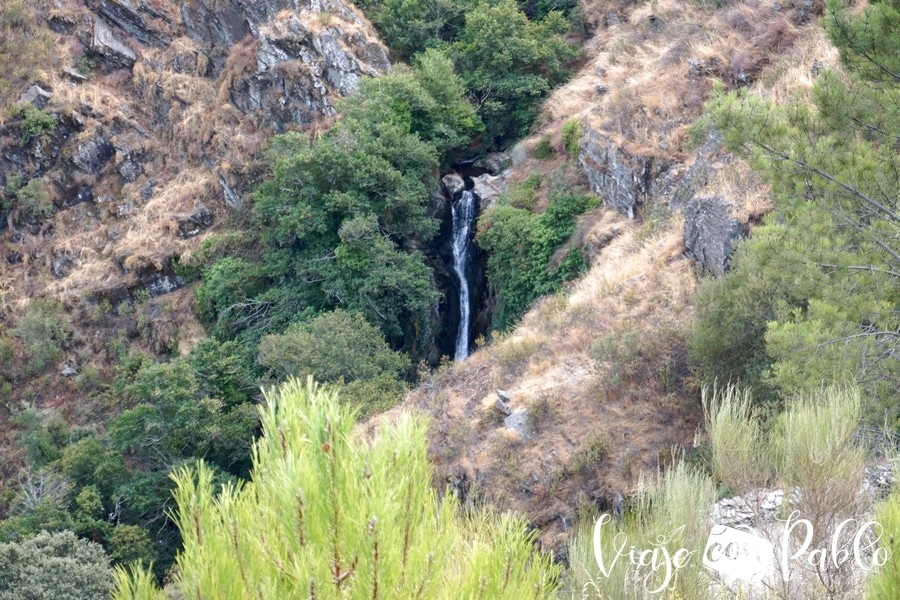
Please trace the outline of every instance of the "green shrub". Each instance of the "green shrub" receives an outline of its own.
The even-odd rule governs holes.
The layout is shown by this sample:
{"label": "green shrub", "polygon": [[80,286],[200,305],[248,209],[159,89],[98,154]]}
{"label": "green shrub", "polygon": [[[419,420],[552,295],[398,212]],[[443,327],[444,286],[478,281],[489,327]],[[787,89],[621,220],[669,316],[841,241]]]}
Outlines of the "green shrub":
{"label": "green shrub", "polygon": [[551,201],[544,213],[539,215],[502,203],[494,206],[479,217],[477,243],[489,253],[487,265],[488,279],[497,292],[497,303],[493,318],[493,328],[501,331],[511,326],[537,297],[556,292],[564,282],[580,274],[588,264],[578,249],[571,249],[559,264],[551,265],[551,259],[559,247],[570,238],[575,228],[577,217],[585,211],[596,206],[598,201],[593,197],[583,194],[557,190],[552,193]]}
{"label": "green shrub", "polygon": [[47,113],[30,105],[23,109],[21,126],[22,137],[20,141],[22,146],[26,145],[33,139],[39,138],[44,135],[54,130],[57,125],[57,120],[55,116]]}
{"label": "green shrub", "polygon": [[0,600],[21,600],[25,598],[36,600],[105,600],[110,592],[113,582],[109,559],[99,545],[76,537],[71,531],[57,533],[42,532],[34,537],[19,543],[0,544]]}
{"label": "green shrub", "polygon": [[562,127],[562,137],[563,145],[569,158],[576,158],[580,150],[581,123],[576,119],[573,119],[566,122]]}
{"label": "green shrub", "polygon": [[537,159],[542,160],[551,158],[556,153],[552,145],[549,136],[544,135],[539,141],[532,153],[532,156]]}
{"label": "green shrub", "polygon": [[121,524],[114,527],[108,541],[110,556],[116,564],[127,564],[136,562],[145,564],[149,564],[154,557],[152,542],[146,530],[138,526]]}
{"label": "green shrub", "polygon": [[896,534],[900,529],[900,492],[896,491],[879,507],[875,520],[880,524],[888,538],[882,538],[881,544],[889,553],[887,562],[868,579],[866,600],[889,600],[900,597],[900,538]]}
{"label": "green shrub", "polygon": [[711,450],[711,468],[713,476],[735,494],[741,494],[754,490],[765,488],[771,479],[773,467],[761,426],[753,407],[749,388],[740,389],[734,386],[722,388],[702,388],[702,401],[705,427],[709,435]]}
{"label": "green shrub", "polygon": [[534,209],[535,203],[535,194],[540,187],[542,178],[540,174],[535,173],[528,176],[525,180],[520,183],[510,186],[505,195],[505,198],[512,207],[530,211]]}
{"label": "green shrub", "polygon": [[[708,535],[707,509],[716,499],[714,487],[710,477],[680,462],[649,482],[643,482],[631,504],[631,510],[622,516],[621,522],[615,522],[606,514],[607,522],[601,526],[598,538],[594,539],[594,522],[583,523],[569,543],[570,568],[567,572],[570,589],[578,591],[569,598],[582,598],[582,590],[592,598],[615,598],[619,600],[639,600],[656,596],[668,599],[688,598],[698,600],[710,598],[709,585],[701,559]],[[672,556],[682,547],[693,553],[692,559],[670,579],[668,589],[661,589],[666,575],[666,568],[651,570],[639,567],[627,560],[614,560],[617,544],[625,535],[629,547],[663,549]],[[594,542],[599,542],[608,574],[600,572]],[[647,593],[658,588],[658,593]]]}
{"label": "green shrub", "polygon": [[44,181],[36,178],[31,180],[17,192],[17,196],[20,206],[24,209],[25,213],[37,219],[41,219],[49,217],[53,212],[54,207],[51,201]]}

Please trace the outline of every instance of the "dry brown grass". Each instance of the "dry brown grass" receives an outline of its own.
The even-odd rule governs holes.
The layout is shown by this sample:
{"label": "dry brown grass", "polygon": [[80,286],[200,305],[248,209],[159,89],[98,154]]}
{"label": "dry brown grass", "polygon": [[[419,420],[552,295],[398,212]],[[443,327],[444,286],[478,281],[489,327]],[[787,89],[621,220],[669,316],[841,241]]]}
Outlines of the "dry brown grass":
{"label": "dry brown grass", "polygon": [[[778,100],[809,89],[817,66],[832,66],[837,56],[818,26],[802,23],[802,19],[815,19],[815,12],[806,14],[801,3],[777,3],[773,0],[735,2],[720,10],[707,9],[700,3],[677,0],[663,0],[635,5],[617,1],[583,2],[587,20],[597,28],[595,36],[584,46],[589,60],[571,82],[557,90],[545,103],[543,117],[533,139],[549,134],[555,140],[561,125],[572,118],[586,120],[625,149],[640,154],[683,161],[690,153],[685,150],[686,128],[700,114],[714,79],[721,79],[730,87],[749,85]],[[617,23],[607,16],[616,15]]]}
{"label": "dry brown grass", "polygon": [[[580,504],[601,503],[618,491],[627,491],[641,473],[655,468],[669,445],[690,443],[699,417],[685,388],[677,386],[668,391],[658,368],[634,373],[628,385],[604,393],[604,385],[616,376],[591,354],[598,340],[627,321],[636,330],[638,347],[654,359],[662,359],[674,347],[658,343],[657,338],[670,324],[690,322],[696,278],[690,262],[682,256],[681,224],[674,218],[667,228],[639,245],[634,238],[635,224],[612,211],[600,209],[584,220],[580,240],[606,240],[595,248],[590,272],[567,292],[541,299],[513,332],[470,356],[410,395],[402,410],[422,410],[434,416],[432,447],[440,477],[466,472],[469,480],[478,482],[486,501],[525,512],[531,522],[543,529],[542,541],[558,549],[579,510],[572,498],[581,498]],[[525,407],[536,412],[532,438],[523,440],[484,414],[494,415],[495,389],[509,391],[513,409]],[[590,440],[603,438],[602,452]],[[449,443],[454,452],[444,452]]]}

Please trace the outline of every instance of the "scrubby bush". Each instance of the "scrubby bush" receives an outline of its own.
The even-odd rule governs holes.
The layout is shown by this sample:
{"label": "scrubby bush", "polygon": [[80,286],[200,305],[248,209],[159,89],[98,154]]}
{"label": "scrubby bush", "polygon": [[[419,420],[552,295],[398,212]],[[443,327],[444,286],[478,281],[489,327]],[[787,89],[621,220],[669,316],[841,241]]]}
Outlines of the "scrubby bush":
{"label": "scrubby bush", "polygon": [[576,158],[580,150],[581,123],[576,119],[573,119],[566,122],[562,127],[562,137],[563,145],[569,158]]}
{"label": "scrubby bush", "polygon": [[[431,484],[431,464],[427,457],[426,425],[408,416],[381,430],[371,443],[353,434],[354,414],[330,391],[292,381],[270,394],[262,413],[263,435],[254,447],[254,479],[243,487],[225,486],[217,495],[210,471],[204,464],[175,472],[177,517],[185,548],[179,555],[173,584],[185,598],[259,596],[265,598],[286,598],[300,595],[321,598],[521,598],[552,598],[558,572],[549,557],[533,548],[534,534],[526,533],[525,523],[513,516],[461,515],[454,495],[446,494],[440,502]],[[158,598],[140,571],[118,571],[116,599]]]}
{"label": "scrubby bush", "polygon": [[890,600],[900,596],[900,537],[889,532],[900,532],[900,492],[895,492],[879,508],[876,519],[887,535],[887,539],[882,538],[881,542],[887,550],[889,554],[888,562],[872,575],[868,581],[866,599],[871,600]]}
{"label": "scrubby bush", "polygon": [[41,110],[31,105],[29,105],[22,110],[22,119],[21,126],[22,137],[20,141],[21,145],[26,145],[33,139],[39,138],[50,132],[56,127],[57,123],[56,117]]}
{"label": "scrubby bush", "polygon": [[102,600],[108,598],[113,582],[109,559],[99,545],[76,537],[72,532],[53,533],[43,532],[32,538],[18,543],[0,544],[0,600]]}
{"label": "scrubby bush", "polygon": [[28,362],[22,374],[26,376],[37,374],[61,358],[64,344],[68,341],[71,334],[71,328],[61,305],[58,301],[44,298],[37,298],[30,302],[25,314],[12,331],[13,335],[21,340],[27,349],[28,357]]}
{"label": "scrubby bush", "polygon": [[545,135],[539,141],[532,152],[532,156],[537,159],[542,160],[548,159],[555,155],[555,151],[549,137]]}

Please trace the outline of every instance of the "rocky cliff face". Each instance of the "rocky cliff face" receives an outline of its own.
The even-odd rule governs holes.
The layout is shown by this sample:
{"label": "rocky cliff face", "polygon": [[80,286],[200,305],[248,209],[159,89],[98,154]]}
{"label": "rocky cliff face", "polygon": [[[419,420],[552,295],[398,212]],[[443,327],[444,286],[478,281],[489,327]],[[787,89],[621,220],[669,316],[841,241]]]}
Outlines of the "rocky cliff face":
{"label": "rocky cliff face", "polygon": [[[334,102],[356,90],[361,77],[385,73],[390,67],[386,51],[366,19],[348,2],[340,0],[211,0],[139,2],[130,0],[68,0],[38,14],[39,25],[51,29],[61,60],[37,76],[17,112],[0,129],[0,186],[8,191],[0,227],[1,283],[10,308],[26,298],[48,295],[60,298],[76,314],[85,315],[105,299],[112,309],[138,292],[173,303],[185,302],[188,296],[172,294],[184,285],[172,262],[187,256],[218,228],[240,217],[255,155],[271,133],[320,126],[335,114]],[[176,323],[166,348],[196,336],[188,311],[170,311]],[[26,203],[18,189],[28,189],[30,201]]]}

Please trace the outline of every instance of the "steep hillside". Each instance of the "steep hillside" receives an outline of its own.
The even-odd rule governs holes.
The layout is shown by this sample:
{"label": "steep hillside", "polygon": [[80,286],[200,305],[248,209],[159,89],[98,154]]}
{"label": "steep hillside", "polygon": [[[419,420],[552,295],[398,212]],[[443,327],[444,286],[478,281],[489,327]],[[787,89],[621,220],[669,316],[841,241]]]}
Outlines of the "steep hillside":
{"label": "steep hillside", "polygon": [[[64,2],[8,2],[2,10],[2,52],[20,66],[3,79],[5,110],[0,136],[0,188],[4,189],[0,225],[0,319],[8,331],[22,321],[35,298],[42,298],[61,328],[54,340],[4,336],[3,373],[12,383],[10,407],[21,401],[73,411],[84,394],[72,377],[85,369],[104,375],[116,364],[123,347],[142,347],[154,353],[189,350],[205,335],[191,309],[192,290],[183,268],[211,236],[237,228],[246,215],[245,195],[255,176],[254,159],[265,139],[289,129],[326,127],[335,112],[334,101],[354,91],[361,77],[384,74],[390,67],[386,52],[366,19],[356,8],[344,2],[150,2],[71,0]],[[47,372],[50,376],[23,386],[31,375]]]}
{"label": "steep hillside", "polygon": [[[511,152],[515,163],[506,176],[513,197],[531,174],[577,169],[584,184],[605,200],[604,207],[583,216],[571,243],[586,250],[592,264],[587,274],[563,293],[542,299],[514,330],[475,352],[468,360],[444,368],[408,397],[403,409],[421,411],[433,417],[431,446],[440,476],[463,496],[524,512],[549,548],[560,553],[577,517],[612,508],[620,495],[629,496],[640,479],[667,465],[684,450],[692,454],[699,427],[699,382],[692,374],[685,340],[693,321],[694,294],[700,277],[723,275],[736,242],[770,209],[767,190],[744,163],[725,150],[717,136],[692,141],[688,128],[701,113],[715,78],[780,100],[807,92],[820,69],[836,64],[837,54],[813,21],[822,7],[809,3],[738,2],[719,9],[677,1],[638,5],[616,2],[587,2],[584,9],[595,34],[586,45],[587,65],[547,100],[537,132]],[[566,124],[575,119],[581,129],[577,166],[566,160]],[[550,159],[538,149],[549,141],[553,149]],[[547,203],[538,190],[537,211]],[[491,222],[482,218],[480,235]]]}

